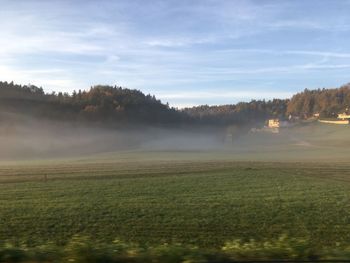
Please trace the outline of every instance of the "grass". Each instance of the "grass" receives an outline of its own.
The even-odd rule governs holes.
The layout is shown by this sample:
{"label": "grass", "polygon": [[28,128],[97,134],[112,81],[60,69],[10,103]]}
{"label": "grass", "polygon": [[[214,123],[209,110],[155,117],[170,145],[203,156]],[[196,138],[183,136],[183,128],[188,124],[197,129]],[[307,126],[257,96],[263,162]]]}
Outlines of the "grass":
{"label": "grass", "polygon": [[295,260],[322,259],[350,259],[350,165],[348,159],[350,152],[349,126],[336,126],[312,123],[281,130],[277,135],[267,132],[245,134],[220,148],[175,151],[170,149],[139,150],[96,154],[89,156],[48,160],[0,161],[0,262],[103,262],[233,262],[238,260],[285,259]]}
{"label": "grass", "polygon": [[140,246],[136,244],[127,243],[117,240],[109,244],[93,242],[85,237],[76,236],[65,246],[59,246],[49,245],[32,248],[21,246],[16,247],[8,245],[0,246],[0,262],[48,262],[105,263],[119,263],[123,262],[134,263],[208,263],[253,262],[270,262],[277,259],[292,262],[318,262],[314,260],[327,260],[327,262],[345,262],[344,259],[348,259],[350,255],[348,248],[329,250],[314,250],[308,246],[306,240],[288,238],[287,236],[282,236],[278,239],[259,242],[252,240],[248,242],[243,242],[239,240],[235,240],[227,243],[220,249],[212,249],[208,250],[192,246],[177,244],[164,244],[156,246]]}
{"label": "grass", "polygon": [[343,163],[289,163],[182,160],[170,161],[133,161],[128,158],[114,161],[92,160],[66,162],[9,164],[0,166],[0,241],[35,246],[52,242],[58,245],[65,245],[75,235],[87,236],[97,242],[111,242],[117,238],[129,242],[152,245],[167,243],[179,243],[207,248],[220,248],[227,242],[238,239],[247,241],[251,239],[260,240],[275,239],[285,234],[292,238],[308,239],[311,244],[333,247],[338,243],[350,244],[350,165]]}

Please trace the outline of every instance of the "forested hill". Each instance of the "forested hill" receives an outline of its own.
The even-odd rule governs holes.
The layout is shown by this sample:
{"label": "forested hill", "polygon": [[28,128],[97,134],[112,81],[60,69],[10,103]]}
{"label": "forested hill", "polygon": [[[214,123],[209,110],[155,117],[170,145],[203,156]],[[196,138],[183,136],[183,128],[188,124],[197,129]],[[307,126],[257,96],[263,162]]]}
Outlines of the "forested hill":
{"label": "forested hill", "polygon": [[183,111],[198,122],[208,124],[233,124],[231,123],[246,124],[252,122],[265,122],[267,118],[285,118],[288,100],[274,99],[269,101],[261,100],[253,100],[250,102],[241,102],[237,104],[224,105],[218,106],[210,106],[206,105],[202,106],[198,106],[190,108],[185,108]]}
{"label": "forested hill", "polygon": [[96,122],[116,124],[132,123],[143,124],[177,125],[181,124],[212,125],[244,124],[252,122],[263,122],[268,118],[286,118],[290,115],[307,118],[318,112],[322,117],[331,117],[350,108],[350,84],[335,89],[306,90],[295,95],[291,99],[255,100],[234,104],[218,106],[199,106],[180,110],[172,108],[158,100],[153,96],[144,94],[138,90],[134,90],[113,86],[95,86],[86,91],[75,91],[71,94],[63,93],[45,93],[43,89],[32,85],[23,86],[5,82],[0,82],[0,114],[7,113],[18,113],[29,116],[46,118],[54,120],[66,120],[86,122]]}
{"label": "forested hill", "polygon": [[52,119],[88,122],[97,122],[117,124],[129,122],[144,124],[163,124],[186,121],[187,116],[183,113],[171,108],[167,105],[163,104],[153,96],[144,94],[137,90],[132,90],[119,87],[103,86],[94,86],[88,91],[74,91],[71,95],[67,93],[56,93],[46,94],[43,89],[32,85],[23,86],[5,82],[0,82],[0,111],[4,112],[19,113],[36,117],[42,117]]}
{"label": "forested hill", "polygon": [[261,100],[252,100],[251,102],[217,106],[202,106],[187,108],[184,111],[191,116],[205,123],[226,123],[258,121],[273,117],[280,118],[287,118],[291,115],[303,119],[311,117],[316,113],[319,113],[321,117],[336,117],[338,113],[349,112],[350,108],[350,83],[339,88],[331,89],[323,89],[311,90],[305,89],[303,92],[295,94],[291,99],[274,99],[269,101]]}
{"label": "forested hill", "polygon": [[294,95],[289,102],[288,105],[286,114],[289,115],[290,114],[302,117],[302,118],[309,117],[316,113],[319,113],[321,117],[335,117],[339,113],[348,111],[350,108],[350,84],[348,84],[336,89],[327,89],[307,90],[307,89],[300,93]]}

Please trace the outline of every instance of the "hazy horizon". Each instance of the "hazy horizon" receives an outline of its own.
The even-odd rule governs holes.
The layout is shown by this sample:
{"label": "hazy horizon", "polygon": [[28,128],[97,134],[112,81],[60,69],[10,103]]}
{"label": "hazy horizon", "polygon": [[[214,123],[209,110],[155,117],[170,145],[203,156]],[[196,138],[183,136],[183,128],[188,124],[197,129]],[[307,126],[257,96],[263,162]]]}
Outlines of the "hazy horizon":
{"label": "hazy horizon", "polygon": [[[258,98],[253,96],[249,97],[250,92],[239,92],[239,94],[246,95],[246,99],[240,99],[229,101],[226,103],[215,103],[193,104],[183,104],[175,105],[169,104],[169,106],[174,108],[180,110],[193,107],[206,106],[217,106],[232,105],[243,102],[243,103],[250,102],[254,100],[262,100],[285,99],[289,99],[293,97],[296,93],[302,93],[305,89],[312,90],[316,90],[322,88],[320,87],[310,87],[302,90],[298,90],[294,92],[287,93],[284,95],[278,97],[278,95],[269,97],[262,97]],[[78,93],[78,90],[84,91],[88,91],[94,87],[101,86],[120,87],[124,89],[134,89],[127,86],[119,86],[117,85],[96,83],[96,84],[85,87],[87,88],[77,89],[72,89],[66,92],[71,96],[74,91]],[[1,80],[0,78],[0,82],[5,82],[9,83],[14,82],[12,83],[16,85],[27,86],[33,85],[37,87],[42,88],[46,94],[62,92],[61,90],[49,90],[43,86],[37,85],[34,83],[18,83],[11,80]],[[194,98],[197,96],[205,95],[214,97],[220,97],[221,94],[213,94],[202,92],[194,92],[190,94],[187,94],[188,98]],[[163,97],[156,94],[145,92],[142,88],[135,88],[135,90],[140,90],[143,94],[148,95],[155,96],[156,99],[160,100],[163,105],[170,102],[161,98]],[[326,89],[336,89],[349,84],[350,82],[346,82],[336,87],[321,87]],[[171,98],[177,98],[181,97],[181,94],[174,94]],[[231,95],[226,93],[227,96]]]}

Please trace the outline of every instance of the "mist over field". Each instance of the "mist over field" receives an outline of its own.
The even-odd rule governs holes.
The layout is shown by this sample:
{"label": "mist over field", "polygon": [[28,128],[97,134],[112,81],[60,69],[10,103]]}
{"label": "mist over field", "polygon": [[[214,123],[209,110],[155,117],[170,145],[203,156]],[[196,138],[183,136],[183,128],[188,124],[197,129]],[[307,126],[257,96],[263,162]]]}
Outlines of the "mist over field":
{"label": "mist over field", "polygon": [[2,113],[0,117],[0,160],[62,159],[72,157],[83,158],[100,154],[120,154],[134,152],[140,153],[134,156],[135,160],[145,158],[152,153],[165,154],[169,160],[176,157],[181,159],[192,158],[198,159],[265,160],[285,161],[306,160],[333,160],[343,161],[349,153],[350,140],[347,135],[349,131],[349,126],[335,126],[314,122],[301,124],[288,128],[282,128],[275,132],[271,130],[262,128],[261,123],[253,124],[244,127],[234,126],[216,126],[195,127],[191,126],[175,127],[154,127],[147,125],[134,125],[117,129],[98,124],[86,123],[78,123],[67,121],[56,121],[26,116],[14,113]]}
{"label": "mist over field", "polygon": [[[116,86],[97,85],[92,87],[87,91],[75,91],[71,94],[65,93],[45,93],[42,88],[32,85],[18,85],[11,82],[0,82],[0,158],[4,160],[77,157],[90,156],[96,154],[135,151],[152,152],[191,152],[195,155],[206,153],[216,159],[287,160],[327,158],[343,159],[349,143],[347,133],[349,125],[337,125],[318,123],[317,118],[336,119],[337,114],[347,112],[350,104],[350,85],[345,85],[337,89],[307,90],[294,96],[290,99],[256,100],[234,104],[213,106],[205,105],[181,109],[172,108],[150,94],[146,95],[140,91]],[[289,125],[276,129],[266,128],[268,119],[276,119]]]}
{"label": "mist over field", "polygon": [[223,148],[224,144],[224,132],[219,129],[209,129],[203,130],[191,128],[186,129],[182,128],[160,128],[143,125],[137,125],[122,129],[117,129],[96,124],[85,124],[34,118],[17,114],[2,114],[0,124],[0,158],[4,160],[17,159],[63,158],[66,157],[82,157],[98,153],[127,151],[130,150],[159,151],[163,150],[168,151],[210,150]]}

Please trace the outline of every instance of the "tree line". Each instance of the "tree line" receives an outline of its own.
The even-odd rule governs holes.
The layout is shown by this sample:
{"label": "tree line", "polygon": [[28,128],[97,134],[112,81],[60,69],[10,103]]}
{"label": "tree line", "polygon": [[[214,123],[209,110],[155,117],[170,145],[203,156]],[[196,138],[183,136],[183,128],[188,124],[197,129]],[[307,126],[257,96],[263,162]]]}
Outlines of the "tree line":
{"label": "tree line", "polygon": [[329,89],[305,90],[295,95],[290,99],[256,100],[234,104],[215,106],[205,105],[182,109],[181,110],[170,107],[151,95],[145,95],[141,91],[114,86],[96,85],[85,91],[75,91],[71,94],[59,92],[45,93],[42,88],[32,85],[17,85],[12,82],[0,82],[0,111],[5,112],[15,112],[33,116],[54,119],[87,122],[97,122],[115,124],[133,123],[142,124],[177,125],[216,125],[245,124],[263,122],[269,118],[287,118],[291,115],[300,118],[308,118],[317,113],[324,117],[334,117],[338,113],[347,111],[350,106],[350,85],[345,85],[337,89]]}
{"label": "tree line", "polygon": [[87,91],[76,90],[71,94],[59,92],[45,93],[42,88],[37,87],[33,85],[17,85],[13,83],[0,82],[0,110],[4,111],[20,113],[37,117],[44,117],[54,119],[87,122],[99,122],[113,124],[133,123],[152,124],[166,124],[186,121],[187,115],[169,107],[169,105],[162,103],[153,96],[144,94],[138,90],[133,90],[115,86],[105,86],[99,85],[92,87]]}
{"label": "tree line", "polygon": [[303,92],[295,94],[288,103],[287,110],[286,114],[289,114],[303,118],[308,118],[315,114],[320,114],[320,117],[336,117],[338,113],[342,113],[348,111],[350,107],[350,84],[346,84],[339,88],[335,89],[323,89],[311,90],[305,89]]}
{"label": "tree line", "polygon": [[260,122],[264,122],[268,118],[285,118],[288,101],[289,100],[277,99],[267,101],[263,100],[253,100],[249,102],[242,102],[235,104],[224,105],[218,106],[211,106],[205,105],[188,108],[185,108],[183,111],[187,113],[191,117],[198,123],[209,124],[219,124],[223,125],[234,124],[246,124]]}

